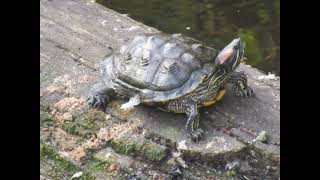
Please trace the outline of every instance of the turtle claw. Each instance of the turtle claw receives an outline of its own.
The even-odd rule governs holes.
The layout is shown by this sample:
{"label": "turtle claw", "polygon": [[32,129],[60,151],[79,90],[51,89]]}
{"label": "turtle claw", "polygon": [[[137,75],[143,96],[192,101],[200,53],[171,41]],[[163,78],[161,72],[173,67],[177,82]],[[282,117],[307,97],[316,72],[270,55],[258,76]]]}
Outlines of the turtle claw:
{"label": "turtle claw", "polygon": [[176,177],[181,175],[182,174],[178,165],[174,165],[168,169],[168,172],[171,176]]}
{"label": "turtle claw", "polygon": [[246,92],[247,90],[247,96],[250,97],[254,95],[254,93],[251,87],[248,86]]}
{"label": "turtle claw", "polygon": [[190,133],[190,137],[194,142],[198,142],[202,139],[204,135],[204,131],[201,129],[199,128],[194,131]]}
{"label": "turtle claw", "polygon": [[201,134],[202,137],[204,135],[204,131],[200,128],[199,127],[196,131],[196,133]]}
{"label": "turtle claw", "polygon": [[90,107],[99,109],[103,109],[107,106],[108,100],[109,99],[108,95],[102,94],[98,94],[94,95],[90,95],[87,99],[87,103]]}
{"label": "turtle claw", "polygon": [[254,93],[251,87],[247,86],[248,87],[244,90],[246,93],[246,97],[250,97],[254,95]]}
{"label": "turtle claw", "polygon": [[254,95],[254,93],[252,89],[252,87],[251,89],[248,85],[247,88],[239,90],[239,91],[235,93],[235,95],[242,98],[243,99],[250,97]]}

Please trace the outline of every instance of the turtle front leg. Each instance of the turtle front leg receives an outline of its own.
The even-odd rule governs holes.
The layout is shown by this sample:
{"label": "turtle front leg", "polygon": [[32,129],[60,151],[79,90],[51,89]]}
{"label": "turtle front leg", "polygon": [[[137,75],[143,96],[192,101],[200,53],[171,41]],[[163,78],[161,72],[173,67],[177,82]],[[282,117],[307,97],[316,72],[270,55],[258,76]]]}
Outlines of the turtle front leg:
{"label": "turtle front leg", "polygon": [[228,80],[228,83],[231,83],[233,86],[233,92],[235,96],[238,96],[244,98],[253,96],[254,94],[253,90],[247,85],[247,75],[243,72],[233,72],[230,76]]}
{"label": "turtle front leg", "polygon": [[192,139],[193,141],[198,142],[203,137],[204,133],[204,131],[200,128],[199,127],[199,119],[198,106],[196,102],[192,101],[189,101],[191,102],[187,104],[186,113],[188,117],[187,122],[185,127],[188,137]]}
{"label": "turtle front leg", "polygon": [[91,90],[87,99],[87,103],[90,107],[100,109],[104,111],[107,105],[110,100],[110,96],[114,91],[110,87],[106,86],[104,82],[103,81],[99,81],[99,82],[92,86]]}

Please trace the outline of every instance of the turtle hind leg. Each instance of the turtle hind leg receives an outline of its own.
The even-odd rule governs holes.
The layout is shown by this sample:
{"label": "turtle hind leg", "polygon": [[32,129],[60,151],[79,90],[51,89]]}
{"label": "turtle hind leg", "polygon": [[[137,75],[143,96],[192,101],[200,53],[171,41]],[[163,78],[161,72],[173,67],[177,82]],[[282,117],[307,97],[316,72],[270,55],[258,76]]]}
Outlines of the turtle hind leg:
{"label": "turtle hind leg", "polygon": [[233,85],[233,91],[234,95],[240,97],[244,98],[253,96],[254,94],[253,90],[247,84],[247,75],[243,72],[233,72],[230,76],[228,80],[228,84],[229,83]]}
{"label": "turtle hind leg", "polygon": [[100,109],[104,111],[107,105],[110,100],[110,95],[114,93],[113,89],[107,86],[106,85],[103,81],[100,81],[94,85],[93,86],[90,91],[89,95],[87,99],[87,103],[90,107]]}
{"label": "turtle hind leg", "polygon": [[192,139],[193,141],[197,142],[201,140],[203,138],[204,132],[200,127],[199,129],[199,118],[198,107],[196,102],[191,101],[188,105],[187,103],[186,113],[188,117],[187,122],[185,127],[188,137]]}

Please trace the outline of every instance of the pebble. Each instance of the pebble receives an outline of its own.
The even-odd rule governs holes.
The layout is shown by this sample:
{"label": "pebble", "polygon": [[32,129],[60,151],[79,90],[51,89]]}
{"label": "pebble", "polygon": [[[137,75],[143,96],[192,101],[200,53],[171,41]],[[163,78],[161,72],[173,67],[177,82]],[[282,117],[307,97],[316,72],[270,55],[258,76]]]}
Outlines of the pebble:
{"label": "pebble", "polygon": [[111,117],[109,114],[106,114],[105,119],[108,121]]}
{"label": "pebble", "polygon": [[72,121],[73,119],[73,117],[71,113],[67,112],[63,114],[61,118],[63,122],[64,121]]}

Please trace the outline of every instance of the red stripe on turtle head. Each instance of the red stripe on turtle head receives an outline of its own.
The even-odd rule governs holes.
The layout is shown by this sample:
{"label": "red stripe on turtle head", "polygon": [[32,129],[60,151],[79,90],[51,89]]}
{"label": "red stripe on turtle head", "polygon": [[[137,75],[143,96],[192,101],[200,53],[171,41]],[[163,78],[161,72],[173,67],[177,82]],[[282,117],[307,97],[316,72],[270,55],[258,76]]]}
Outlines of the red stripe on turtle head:
{"label": "red stripe on turtle head", "polygon": [[218,63],[221,64],[222,64],[233,54],[234,50],[233,49],[229,49],[227,50],[226,50],[220,53],[219,55],[219,59]]}

